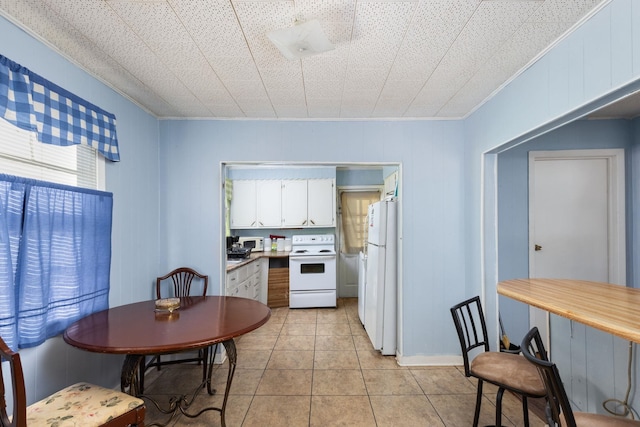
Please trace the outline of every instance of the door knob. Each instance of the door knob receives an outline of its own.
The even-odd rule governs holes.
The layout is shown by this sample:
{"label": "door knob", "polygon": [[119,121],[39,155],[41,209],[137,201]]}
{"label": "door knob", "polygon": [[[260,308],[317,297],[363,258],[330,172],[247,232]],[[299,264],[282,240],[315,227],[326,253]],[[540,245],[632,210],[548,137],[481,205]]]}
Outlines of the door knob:
{"label": "door knob", "polygon": [[537,244],[535,244],[534,249],[535,251],[539,251],[542,250],[542,246],[541,246]]}

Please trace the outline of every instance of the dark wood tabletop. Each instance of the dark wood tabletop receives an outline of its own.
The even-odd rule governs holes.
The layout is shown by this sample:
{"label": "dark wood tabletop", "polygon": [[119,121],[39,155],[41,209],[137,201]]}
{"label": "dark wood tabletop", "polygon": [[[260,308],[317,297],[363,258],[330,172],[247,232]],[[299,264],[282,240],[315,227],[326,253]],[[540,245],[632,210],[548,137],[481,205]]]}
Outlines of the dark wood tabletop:
{"label": "dark wood tabletop", "polygon": [[116,307],[90,315],[72,324],[64,333],[65,342],[78,348],[94,352],[121,354],[154,355],[201,348],[218,343],[224,342],[256,329],[267,322],[271,314],[270,308],[260,302],[244,298],[216,296],[181,298],[181,307],[172,313],[155,311],[155,300],[134,303]]}

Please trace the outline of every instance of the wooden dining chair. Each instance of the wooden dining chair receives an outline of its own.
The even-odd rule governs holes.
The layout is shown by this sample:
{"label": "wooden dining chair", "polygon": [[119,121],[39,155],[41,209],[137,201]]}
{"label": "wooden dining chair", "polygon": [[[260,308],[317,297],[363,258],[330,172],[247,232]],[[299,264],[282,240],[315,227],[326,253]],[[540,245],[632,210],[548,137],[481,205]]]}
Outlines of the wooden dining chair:
{"label": "wooden dining chair", "polygon": [[542,398],[547,394],[536,368],[520,355],[503,352],[490,351],[488,335],[484,315],[479,297],[475,296],[450,308],[462,352],[465,376],[477,378],[477,394],[473,426],[477,427],[479,420],[482,398],[483,383],[488,382],[498,387],[496,402],[496,427],[501,427],[502,409],[502,399],[505,389],[522,396],[522,402],[524,422],[525,427],[529,427],[528,408],[527,398]]}
{"label": "wooden dining chair", "polygon": [[[0,360],[8,362],[11,379],[10,385],[6,381],[0,368],[0,427],[34,427],[65,426],[69,425],[88,427],[98,426],[119,427],[130,426],[144,427],[144,421],[146,409],[144,401],[128,394],[84,382],[77,383],[61,390],[27,407],[26,392],[22,367],[19,353],[12,351],[0,337]],[[10,414],[7,410],[8,390],[12,392],[13,407]]]}
{"label": "wooden dining chair", "polygon": [[640,421],[625,418],[592,413],[578,412],[573,411],[561,379],[557,366],[548,360],[548,356],[541,337],[537,327],[533,327],[525,336],[521,345],[521,350],[524,356],[538,371],[544,383],[547,395],[546,421],[550,426],[569,427],[640,427]]}
{"label": "wooden dining chair", "polygon": [[[156,279],[156,295],[157,299],[173,297],[181,298],[182,297],[194,296],[191,291],[192,286],[194,279],[200,281],[200,287],[201,291],[196,295],[206,296],[208,285],[208,276],[199,273],[193,269],[186,267],[180,267]],[[152,357],[149,363],[147,364],[144,356],[140,362],[139,383],[140,394],[144,393],[144,376],[147,369],[151,367],[156,367],[159,371],[163,365],[182,363],[191,363],[195,362],[203,365],[203,382],[206,380],[210,348],[199,349],[197,356],[162,361],[160,355],[156,355]]]}

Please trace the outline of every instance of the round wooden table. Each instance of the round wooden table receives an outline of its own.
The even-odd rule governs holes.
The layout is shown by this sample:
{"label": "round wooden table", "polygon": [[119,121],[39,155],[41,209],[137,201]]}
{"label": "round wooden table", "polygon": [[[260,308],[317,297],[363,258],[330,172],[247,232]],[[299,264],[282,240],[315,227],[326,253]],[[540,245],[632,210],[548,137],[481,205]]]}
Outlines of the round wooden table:
{"label": "round wooden table", "polygon": [[[267,306],[257,301],[244,298],[219,296],[182,297],[179,309],[172,312],[156,311],[154,300],[135,303],[116,307],[92,314],[72,324],[64,333],[64,339],[68,344],[81,349],[94,352],[126,355],[121,374],[121,389],[131,394],[139,395],[138,382],[136,378],[140,363],[144,356],[174,353],[181,351],[203,349],[216,344],[223,344],[226,350],[230,365],[222,407],[205,409],[220,411],[222,425],[225,426],[225,412],[228,395],[236,365],[237,357],[234,338],[256,329],[266,323],[270,317],[271,311]],[[195,417],[201,414],[204,410],[192,415],[185,411],[194,399],[188,401],[182,396],[165,412],[175,414],[177,410],[189,417]],[[216,393],[211,388],[211,373],[215,352],[212,352],[206,384],[210,394]]]}

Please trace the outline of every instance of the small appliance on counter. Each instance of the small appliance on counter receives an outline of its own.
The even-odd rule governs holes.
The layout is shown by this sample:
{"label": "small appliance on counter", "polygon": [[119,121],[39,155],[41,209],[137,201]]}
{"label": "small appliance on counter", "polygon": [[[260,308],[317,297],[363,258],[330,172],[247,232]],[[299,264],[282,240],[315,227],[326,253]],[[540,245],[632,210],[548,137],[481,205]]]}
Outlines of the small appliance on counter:
{"label": "small appliance on counter", "polygon": [[232,247],[232,248],[227,249],[227,258],[230,259],[240,259],[247,258],[250,254],[251,252],[251,248],[236,247]]}
{"label": "small appliance on counter", "polygon": [[250,248],[256,252],[260,252],[264,250],[264,237],[239,237],[238,243],[242,247],[246,248]]}
{"label": "small appliance on counter", "polygon": [[227,256],[228,259],[242,259],[248,257],[251,252],[252,248],[248,248],[242,247],[239,241],[239,236],[229,236],[226,238]]}

